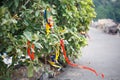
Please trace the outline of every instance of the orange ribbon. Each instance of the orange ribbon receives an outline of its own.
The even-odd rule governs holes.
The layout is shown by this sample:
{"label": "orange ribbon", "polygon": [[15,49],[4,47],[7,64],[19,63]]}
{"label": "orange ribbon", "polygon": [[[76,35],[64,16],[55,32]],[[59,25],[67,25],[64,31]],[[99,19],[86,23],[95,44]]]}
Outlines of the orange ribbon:
{"label": "orange ribbon", "polygon": [[30,41],[27,41],[27,47],[28,45],[27,50],[27,52],[31,59],[32,60],[34,60],[35,56],[34,55],[34,48],[35,48],[34,44],[30,45],[31,44]]}
{"label": "orange ribbon", "polygon": [[51,15],[48,19],[48,23],[51,29],[53,26],[53,19]]}
{"label": "orange ribbon", "polygon": [[[71,62],[67,56],[66,51],[64,45],[64,40],[62,38],[60,41],[61,48],[65,59],[68,64],[73,67],[78,67],[79,68],[88,70],[96,74],[96,76],[100,75],[95,71],[97,70],[93,70],[95,69],[89,67],[76,64]],[[102,78],[103,80],[104,78],[104,74],[100,74]]]}

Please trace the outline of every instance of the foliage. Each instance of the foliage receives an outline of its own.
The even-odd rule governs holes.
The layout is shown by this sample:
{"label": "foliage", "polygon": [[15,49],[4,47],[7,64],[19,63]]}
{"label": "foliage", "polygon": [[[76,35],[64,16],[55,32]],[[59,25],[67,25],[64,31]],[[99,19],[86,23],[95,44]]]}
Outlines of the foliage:
{"label": "foliage", "polygon": [[[95,16],[94,7],[93,9],[94,5],[91,0],[68,0],[70,1],[62,0],[8,0],[2,1],[3,5],[3,6],[0,7],[0,28],[1,26],[0,33],[0,47],[1,45],[0,50],[1,57],[5,51],[6,52],[8,57],[12,57],[12,61],[11,66],[7,67],[9,68],[12,66],[18,65],[22,63],[22,64],[27,65],[29,70],[30,70],[36,66],[33,65],[38,65],[40,68],[41,63],[39,63],[39,58],[48,57],[53,54],[55,54],[56,49],[57,51],[57,47],[58,45],[60,49],[60,39],[64,39],[66,47],[67,54],[69,57],[76,58],[79,54],[79,50],[86,45],[86,38],[79,32],[85,31],[85,32],[89,30],[89,25],[91,21]],[[46,21],[44,17],[44,11],[47,10],[48,14],[46,15],[54,17],[53,18],[54,24],[53,28],[50,29],[50,32],[47,36],[46,32],[46,29],[45,24],[46,26]],[[27,41],[29,41],[36,46],[34,51],[35,53],[35,58],[34,60],[30,60],[30,58],[27,58]],[[59,59],[64,60],[62,54],[60,54]],[[24,62],[22,59],[23,55],[25,58]],[[32,73],[27,75],[32,76]],[[32,72],[34,71],[30,71],[28,72]]]}
{"label": "foliage", "polygon": [[119,12],[120,5],[120,1],[118,0],[93,0],[93,1],[95,5],[95,9],[97,14],[96,19],[108,18],[112,19],[117,22],[120,22],[120,10]]}

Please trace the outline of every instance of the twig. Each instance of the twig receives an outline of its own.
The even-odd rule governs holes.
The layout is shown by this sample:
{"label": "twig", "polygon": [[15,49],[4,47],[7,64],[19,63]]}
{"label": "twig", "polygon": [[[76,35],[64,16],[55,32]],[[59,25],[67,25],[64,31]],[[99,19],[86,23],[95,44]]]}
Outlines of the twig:
{"label": "twig", "polygon": [[29,0],[27,0],[24,5],[25,6],[31,1]]}

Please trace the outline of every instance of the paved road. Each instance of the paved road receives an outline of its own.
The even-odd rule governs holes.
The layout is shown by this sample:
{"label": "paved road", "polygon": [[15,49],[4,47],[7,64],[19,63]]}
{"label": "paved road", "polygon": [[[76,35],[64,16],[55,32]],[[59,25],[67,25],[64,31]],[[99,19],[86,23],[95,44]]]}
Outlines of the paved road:
{"label": "paved road", "polygon": [[[83,65],[85,65],[91,67],[95,69],[99,72],[101,72],[105,74],[105,79],[103,80],[120,80],[120,37],[119,37],[115,35],[113,36],[114,35],[109,35],[104,33],[99,30],[92,28],[91,28],[89,32],[89,34],[91,38],[92,39],[88,40],[88,46],[87,46],[83,49],[82,56],[79,60],[76,60],[76,63]],[[101,77],[96,77],[95,74],[92,73],[86,70],[79,69],[75,68],[69,67],[66,71],[59,75],[56,80],[102,80]]]}

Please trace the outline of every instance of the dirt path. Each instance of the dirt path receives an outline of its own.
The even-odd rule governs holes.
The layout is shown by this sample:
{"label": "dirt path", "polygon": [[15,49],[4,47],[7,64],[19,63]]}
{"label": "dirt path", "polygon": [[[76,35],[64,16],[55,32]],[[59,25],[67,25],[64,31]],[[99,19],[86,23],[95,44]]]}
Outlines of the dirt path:
{"label": "dirt path", "polygon": [[[83,49],[82,58],[81,56],[79,60],[76,60],[76,63],[83,65],[85,65],[93,68],[97,70],[95,71],[101,72],[105,74],[105,79],[103,80],[120,80],[120,37],[106,34],[100,31],[93,28],[91,28],[89,32],[89,34],[91,38],[88,42],[88,46],[87,46]],[[101,77],[96,77],[95,74],[92,73],[86,70],[79,69],[70,67],[69,68],[55,79],[52,80],[102,80]]]}

